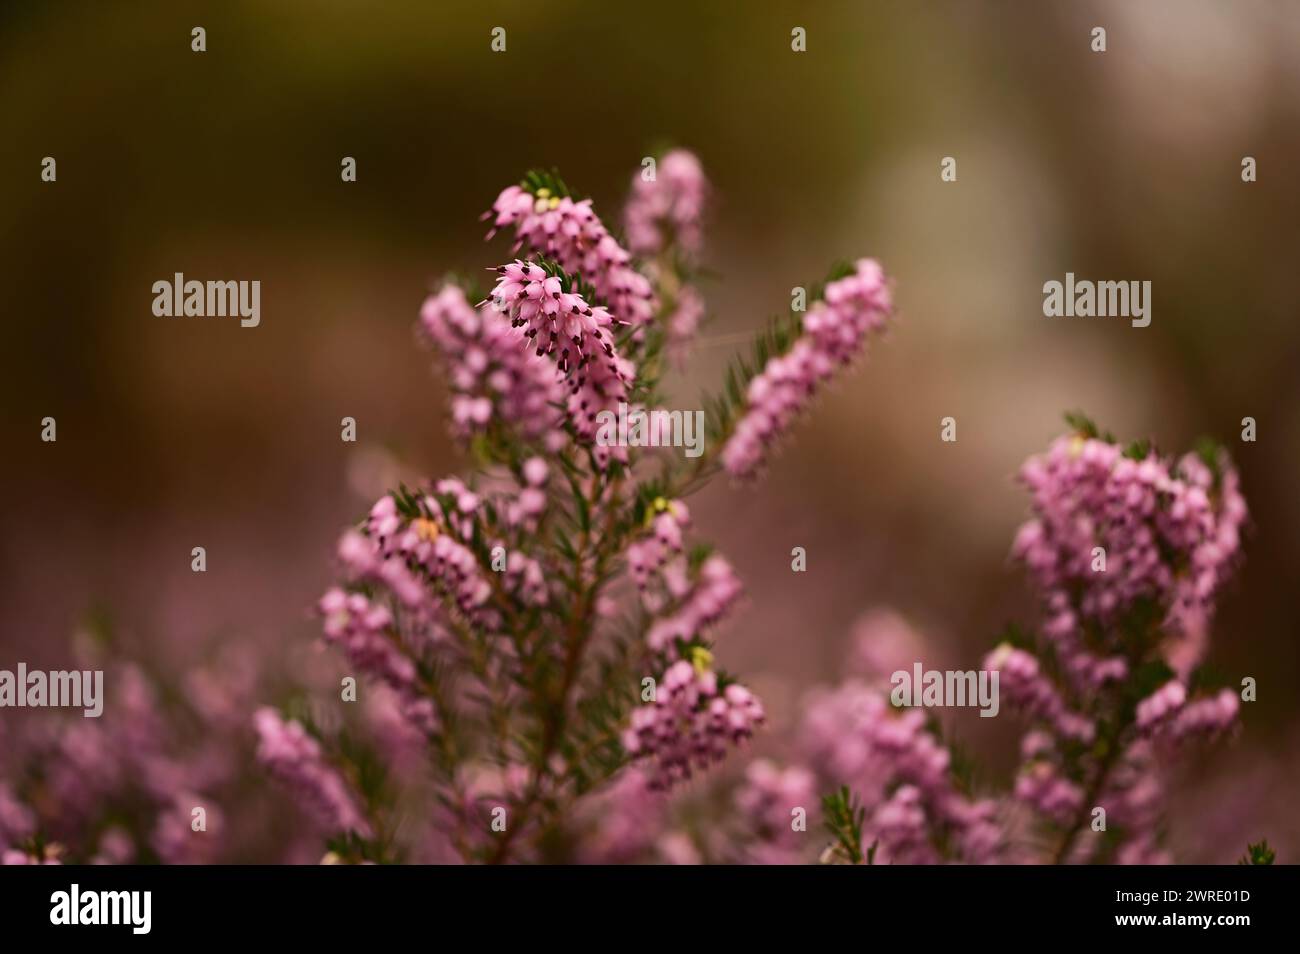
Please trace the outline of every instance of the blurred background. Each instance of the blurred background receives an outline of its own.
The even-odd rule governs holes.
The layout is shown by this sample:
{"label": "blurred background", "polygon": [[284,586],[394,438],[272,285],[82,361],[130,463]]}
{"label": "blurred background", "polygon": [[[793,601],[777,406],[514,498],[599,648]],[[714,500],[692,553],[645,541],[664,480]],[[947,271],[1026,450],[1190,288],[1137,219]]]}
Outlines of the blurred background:
{"label": "blurred background", "polygon": [[[1180,861],[1233,861],[1249,838],[1269,837],[1283,862],[1300,858],[1300,647],[1296,595],[1300,590],[1300,338],[1295,277],[1300,250],[1300,5],[1279,2],[528,3],[268,2],[0,5],[0,301],[0,426],[3,430],[0,667],[69,665],[70,640],[92,611],[110,617],[123,651],[182,668],[235,644],[287,667],[318,632],[307,611],[331,579],[336,534],[398,475],[446,475],[463,465],[447,436],[443,383],[412,331],[423,294],[449,270],[473,274],[506,254],[502,239],[486,247],[478,215],[530,166],[553,166],[613,224],[642,157],[674,144],[697,151],[716,189],[707,262],[716,272],[704,345],[672,386],[675,407],[693,408],[734,350],[734,338],[788,307],[791,286],[815,283],[836,259],[875,255],[896,280],[897,330],[824,398],[755,490],[714,485],[692,503],[701,536],[714,538],[748,583],[748,607],[719,638],[719,659],[763,693],[780,727],[811,685],[839,679],[856,620],[873,608],[897,609],[928,638],[934,666],[974,668],[1004,622],[1034,619],[1034,601],[1006,553],[1027,504],[1013,477],[1022,460],[1063,430],[1062,411],[1079,408],[1124,439],[1145,436],[1176,452],[1204,433],[1225,442],[1239,464],[1253,520],[1245,564],[1221,603],[1211,660],[1231,683],[1252,675],[1260,685],[1238,741],[1198,763],[1174,797],[1173,840]],[[262,281],[262,324],[154,318],[151,285],[180,271],[193,278]],[[1041,285],[1070,271],[1080,278],[1152,281],[1152,323],[1043,317]],[[957,729],[1001,771],[1014,766],[1015,727],[962,718]],[[958,443],[939,442],[941,417],[957,418]],[[807,548],[808,573],[789,572],[791,547]],[[359,443],[340,442],[342,416],[358,420]],[[341,157],[356,157],[358,181],[340,182]],[[208,572],[190,572],[192,547],[207,548]],[[44,416],[57,418],[58,443],[40,442]],[[807,29],[807,53],[790,52],[792,27]],[[42,157],[57,158],[57,183],[40,181]],[[1258,182],[1241,182],[1242,157],[1257,158]],[[190,52],[192,27],[206,28],[207,53]],[[942,157],[957,158],[958,181],[940,181]],[[1258,421],[1257,443],[1239,441],[1244,416]],[[1092,27],[1107,28],[1107,52],[1091,52]],[[489,50],[494,26],[506,27],[507,52]]]}

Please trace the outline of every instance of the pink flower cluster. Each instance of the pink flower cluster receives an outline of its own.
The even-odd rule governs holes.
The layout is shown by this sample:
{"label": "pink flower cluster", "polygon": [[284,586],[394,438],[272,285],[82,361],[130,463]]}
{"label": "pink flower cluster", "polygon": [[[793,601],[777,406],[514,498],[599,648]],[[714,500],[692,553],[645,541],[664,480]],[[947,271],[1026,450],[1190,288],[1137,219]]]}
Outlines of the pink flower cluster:
{"label": "pink flower cluster", "polygon": [[[204,830],[197,834],[193,829],[193,807],[203,804],[204,799],[195,793],[181,792],[176,795],[171,804],[159,814],[150,837],[151,846],[159,857],[175,864],[211,864],[216,860],[223,833],[224,815],[216,804],[204,806]],[[124,863],[112,860],[118,852],[128,848],[119,837],[101,841],[101,855],[106,863]]]}
{"label": "pink flower cluster", "polygon": [[[133,662],[106,666],[98,656],[79,659],[78,665],[105,667],[105,685],[114,689],[101,718],[91,719],[45,711],[0,729],[0,857],[3,864],[69,863],[118,864],[151,859],[172,864],[207,862],[239,851],[241,847],[223,831],[222,803],[235,799],[245,765],[247,725],[245,713],[255,694],[256,673],[242,648],[228,646],[210,665],[180,674],[174,681],[186,687],[181,700],[169,700],[154,687],[157,680]],[[207,830],[192,830],[192,811],[204,808]],[[44,839],[44,849],[37,855],[30,840],[36,835]],[[245,805],[244,821],[255,821],[255,812]]]}
{"label": "pink flower cluster", "polygon": [[537,356],[555,354],[558,346],[557,363],[561,372],[567,376],[576,372],[580,375],[592,359],[608,360],[610,367],[617,370],[613,360],[615,353],[611,330],[615,323],[609,311],[601,306],[591,306],[577,293],[563,291],[561,278],[550,275],[540,265],[518,260],[497,268],[499,276],[491,293],[491,302],[509,318],[512,326],[524,329],[523,335],[534,342]]}
{"label": "pink flower cluster", "polygon": [[655,303],[651,283],[631,264],[631,254],[616,241],[592,209],[590,200],[574,201],[571,197],[554,195],[543,189],[535,194],[520,186],[510,186],[501,192],[487,216],[494,221],[488,239],[500,228],[513,228],[516,235],[514,251],[522,250],[553,259],[571,276],[579,276],[592,285],[600,299],[605,302],[619,321],[638,326],[646,325],[654,317]]}
{"label": "pink flower cluster", "polygon": [[491,587],[474,553],[446,530],[458,524],[462,536],[466,536],[481,503],[479,497],[454,478],[435,484],[437,494],[454,496],[453,509],[446,511],[436,496],[428,494],[420,501],[426,515],[412,519],[399,513],[395,498],[390,495],[380,498],[372,508],[368,522],[368,536],[375,546],[374,555],[379,560],[422,570],[426,580],[467,618],[486,621],[492,615],[486,606],[491,593]]}
{"label": "pink flower cluster", "polygon": [[[627,389],[635,377],[635,366],[617,353],[611,333],[616,321],[605,307],[588,305],[581,295],[563,290],[561,281],[536,264],[519,261],[498,268],[500,275],[491,294],[491,303],[535,345],[536,356],[553,355],[570,391],[567,403],[568,414],[578,435],[589,445],[595,438],[597,414],[603,410],[614,410],[627,399]],[[594,448],[604,463],[612,453],[626,460],[626,447]]]}
{"label": "pink flower cluster", "polygon": [[983,669],[999,673],[1000,689],[1011,703],[1031,715],[1049,722],[1060,736],[1087,745],[1095,738],[1095,727],[1089,719],[1070,710],[1058,690],[1040,670],[1039,661],[1033,654],[1003,643],[984,660]]}
{"label": "pink flower cluster", "polygon": [[771,358],[762,371],[748,385],[746,410],[721,453],[725,468],[736,478],[750,478],[757,472],[771,448],[824,382],[829,379],[837,368],[849,362],[863,349],[867,335],[884,329],[892,310],[891,296],[883,271],[873,259],[858,260],[854,273],[828,284],[822,299],[814,303],[802,319],[802,333],[787,353]]}
{"label": "pink flower cluster", "polygon": [[[690,512],[682,501],[656,499],[648,517],[650,532],[627,545],[628,568],[651,619],[645,638],[646,649],[667,666],[653,701],[634,710],[622,741],[632,758],[650,761],[654,767],[646,772],[656,790],[689,777],[692,763],[702,768],[723,756],[726,742],[746,739],[763,719],[762,704],[746,688],[734,683],[721,688],[718,674],[710,668],[711,654],[700,645],[705,632],[718,624],[740,599],[744,588],[728,562],[716,553],[692,570],[683,554],[685,530],[690,524]],[[685,652],[689,658],[677,660],[677,640],[695,644]]]}
{"label": "pink flower cluster", "polygon": [[360,671],[379,678],[395,690],[401,700],[401,710],[410,723],[428,733],[436,731],[437,721],[431,702],[421,696],[415,663],[398,646],[393,615],[385,606],[376,604],[362,593],[348,593],[335,586],[319,600],[319,609],[324,619],[324,639],[327,644],[340,648],[350,663]]}
{"label": "pink flower cluster", "polygon": [[308,734],[299,722],[283,720],[275,710],[263,707],[255,714],[254,723],[259,739],[257,754],[259,761],[284,784],[300,796],[301,802],[325,831],[338,834],[353,832],[363,837],[370,837],[370,826],[343,777],[325,762],[318,742]]}
{"label": "pink flower cluster", "polygon": [[[1060,830],[1059,861],[1091,861],[1105,851],[1109,860],[1147,863],[1168,859],[1157,838],[1169,749],[1186,738],[1220,734],[1233,726],[1240,706],[1233,690],[1191,700],[1186,675],[1203,655],[1215,597],[1237,558],[1246,509],[1235,470],[1221,453],[1214,472],[1201,458],[1188,454],[1175,464],[1151,452],[1128,455],[1112,442],[1076,434],[1056,440],[1044,455],[1032,457],[1020,474],[1033,496],[1034,517],[1020,529],[1013,548],[1046,598],[1047,620],[1041,630],[1061,671],[1054,681],[1041,671],[1035,656],[1004,644],[986,660],[986,668],[999,670],[1008,699],[1040,723],[1025,736],[1015,798]],[[1130,679],[1155,665],[1173,676],[1133,706]],[[1081,837],[1090,798],[1107,812],[1108,842]],[[1104,726],[1106,744],[1096,751],[1089,747]]]}
{"label": "pink flower cluster", "polygon": [[863,613],[854,623],[851,635],[851,644],[846,667],[849,673],[865,677],[874,684],[889,685],[892,674],[901,669],[910,669],[915,661],[927,658],[926,642],[921,634],[904,616],[890,608],[874,608]]}
{"label": "pink flower cluster", "polygon": [[728,561],[717,553],[707,557],[693,572],[683,555],[684,533],[690,522],[690,511],[681,500],[654,501],[649,534],[634,540],[627,548],[628,567],[645,606],[656,618],[647,632],[646,643],[656,654],[670,649],[676,640],[691,641],[721,621],[743,596],[743,585]]}
{"label": "pink flower cluster", "polygon": [[1189,702],[1187,689],[1181,681],[1174,679],[1167,683],[1150,696],[1139,703],[1136,709],[1136,725],[1140,731],[1173,741],[1196,735],[1214,735],[1228,730],[1235,724],[1240,708],[1238,695],[1230,689],[1224,689],[1214,695]]}
{"label": "pink flower cluster", "polygon": [[729,747],[749,738],[765,718],[762,704],[745,687],[733,683],[722,688],[716,672],[679,659],[670,666],[657,686],[654,701],[633,710],[629,726],[623,733],[624,748],[645,770],[651,789],[660,790],[691,778],[694,769],[704,769],[724,759]]}
{"label": "pink flower cluster", "polygon": [[1031,730],[1021,740],[1022,763],[1013,789],[1015,798],[1044,817],[1064,826],[1075,818],[1083,807],[1084,793],[1081,787],[1065,777],[1056,758],[1056,741],[1050,733],[1040,730]]}
{"label": "pink flower cluster", "polygon": [[651,534],[633,541],[627,548],[627,559],[629,568],[640,592],[645,596],[655,573],[661,571],[671,559],[681,555],[683,551],[684,530],[690,525],[690,511],[686,504],[680,500],[662,501],[661,509],[651,517]]}
{"label": "pink flower cluster", "polygon": [[536,359],[522,330],[505,319],[494,308],[472,308],[461,289],[448,284],[424,301],[420,317],[422,330],[441,353],[448,368],[453,430],[461,439],[486,431],[494,420],[510,425],[527,441],[563,436],[560,427],[562,417],[556,407],[565,397],[561,376],[552,363]]}
{"label": "pink flower cluster", "polygon": [[1237,475],[1224,458],[1219,490],[1208,467],[1193,454],[1174,464],[1150,452],[1141,461],[1125,456],[1119,446],[1094,438],[1067,435],[1054,442],[1045,454],[1029,458],[1020,473],[1033,498],[1034,517],[1020,528],[1012,551],[1023,562],[1044,596],[1049,616],[1043,632],[1054,641],[1072,676],[1086,683],[1095,681],[1096,657],[1080,648],[1082,629],[1094,625],[1104,632],[1113,632],[1112,624],[1141,600],[1150,600],[1163,612],[1166,629],[1192,649],[1179,668],[1188,669],[1199,657],[1216,592],[1227,577],[1240,548],[1240,531],[1247,514]]}
{"label": "pink flower cluster", "polygon": [[[1171,854],[1161,845],[1160,833],[1166,794],[1165,776],[1168,768],[1158,758],[1154,747],[1145,740],[1138,739],[1126,749],[1102,787],[1098,802],[1107,811],[1107,829],[1118,835],[1113,861],[1119,864],[1166,864],[1172,861]],[[1080,863],[1092,860],[1099,854],[1094,840],[1078,839],[1066,861]]]}
{"label": "pink flower cluster", "polygon": [[666,820],[667,797],[663,791],[652,788],[650,780],[640,767],[634,765],[622,770],[594,796],[580,805],[576,826],[578,830],[577,860],[584,864],[625,864],[640,861],[651,851],[659,837]]}
{"label": "pink flower cluster", "polygon": [[[673,612],[656,620],[647,632],[646,641],[651,650],[658,652],[668,649],[677,639],[689,642],[719,622],[743,596],[743,585],[727,559],[715,554],[708,557],[701,566]],[[684,581],[684,577],[670,574],[675,577]]]}
{"label": "pink flower cluster", "polygon": [[633,177],[632,188],[624,210],[626,232],[632,253],[643,256],[653,256],[675,242],[686,256],[693,257],[699,254],[703,245],[702,222],[709,186],[698,158],[689,151],[679,149],[668,152],[657,162],[654,178],[647,178],[644,170]]}
{"label": "pink flower cluster", "polygon": [[[439,721],[427,687],[419,678],[419,665],[454,644],[447,629],[460,622],[494,631],[501,623],[501,613],[492,603],[494,588],[490,574],[499,571],[499,590],[527,606],[540,607],[550,602],[550,586],[542,563],[505,539],[488,539],[499,564],[488,570],[466,541],[479,529],[488,534],[502,532],[522,541],[534,532],[547,503],[548,466],[541,457],[532,457],[521,463],[518,485],[486,499],[455,478],[441,480],[416,500],[420,515],[403,512],[392,494],[380,498],[371,509],[362,530],[350,529],[341,536],[337,552],[349,583],[382,586],[374,595],[334,586],[318,602],[325,643],[337,647],[357,670],[380,680],[397,693],[402,714],[413,727],[426,734],[439,732]],[[485,507],[490,503],[498,523],[490,530],[485,523]]]}
{"label": "pink flower cluster", "polygon": [[812,847],[808,833],[810,824],[815,827],[820,804],[816,776],[804,766],[781,767],[769,759],[757,759],[748,765],[743,782],[736,792],[736,804],[748,828],[744,861],[759,864],[795,864],[809,859]]}
{"label": "pink flower cluster", "polygon": [[867,808],[862,847],[877,843],[877,863],[933,863],[946,860],[985,863],[998,859],[1003,839],[996,815],[998,806],[992,800],[972,800],[960,791],[951,772],[951,754],[927,728],[925,712],[917,708],[896,711],[878,690],[855,680],[817,693],[809,701],[803,723],[801,747],[814,771],[831,786],[847,784]]}

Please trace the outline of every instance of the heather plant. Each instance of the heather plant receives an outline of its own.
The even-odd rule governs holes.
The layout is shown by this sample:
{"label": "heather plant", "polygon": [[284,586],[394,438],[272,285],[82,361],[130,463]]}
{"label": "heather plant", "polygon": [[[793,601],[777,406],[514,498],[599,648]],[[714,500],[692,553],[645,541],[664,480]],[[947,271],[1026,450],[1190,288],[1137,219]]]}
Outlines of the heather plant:
{"label": "heather plant", "polygon": [[131,659],[107,619],[97,613],[72,640],[75,663],[103,671],[114,696],[100,718],[85,718],[80,711],[40,711],[0,723],[0,864],[112,864],[145,863],[191,864],[249,859],[245,850],[256,843],[267,812],[247,771],[253,763],[246,716],[262,688],[258,661],[244,647],[226,646],[205,662],[178,673],[158,667],[146,659]]}
{"label": "heather plant", "polygon": [[[891,670],[908,670],[924,651],[924,641],[893,614],[874,614],[860,633],[854,656],[860,674],[836,687],[815,691],[805,707],[794,766],[783,769],[767,762],[753,765],[735,796],[738,813],[748,820],[748,859],[808,860],[815,847],[791,832],[788,816],[822,790],[824,823],[834,836],[821,860],[837,863],[1034,862],[1158,863],[1172,860],[1164,842],[1164,807],[1170,779],[1189,744],[1232,731],[1238,719],[1239,697],[1231,688],[1216,688],[1203,663],[1216,599],[1240,556],[1241,532],[1247,513],[1237,474],[1225,451],[1207,442],[1195,453],[1168,458],[1144,440],[1123,447],[1080,414],[1066,416],[1072,430],[1023,465],[1019,477],[1032,496],[1032,515],[1016,535],[1012,554],[1025,568],[1043,605],[1043,619],[1033,628],[1011,625],[982,667],[999,675],[1003,697],[1027,722],[1020,767],[1008,792],[979,784],[973,766],[925,709],[893,705],[888,688]],[[1251,863],[1269,863],[1267,845],[1249,849]]]}
{"label": "heather plant", "polygon": [[[360,771],[306,724],[265,709],[257,715],[261,759],[297,793],[332,837],[332,858],[348,861],[435,857],[497,863],[573,856],[593,860],[619,854],[639,823],[619,823],[600,807],[641,805],[652,815],[667,791],[720,761],[765,722],[762,702],[714,659],[713,635],[743,595],[742,584],[726,558],[692,536],[687,496],[719,472],[749,480],[820,386],[862,352],[869,335],[885,330],[893,309],[882,268],[868,258],[837,268],[810,294],[808,308],[773,320],[748,358],[733,363],[718,394],[704,398],[705,447],[697,457],[599,439],[600,412],[661,407],[665,364],[681,360],[703,317],[699,265],[708,186],[696,157],[674,150],[635,179],[624,215],[625,241],[553,172],[534,172],[501,192],[484,218],[512,240],[485,286],[448,280],[430,295],[419,314],[422,334],[438,351],[450,395],[452,430],[472,458],[471,472],[392,490],[340,539],[337,554],[343,580],[319,600],[325,640],[369,686],[382,685],[428,758],[423,816],[434,815],[425,843],[414,845],[383,771]],[[582,825],[600,828],[575,848]]]}
{"label": "heather plant", "polygon": [[[485,288],[449,279],[430,295],[419,314],[423,336],[438,350],[450,393],[452,431],[472,457],[471,472],[389,492],[339,542],[342,581],[319,600],[325,638],[357,673],[384,687],[403,730],[429,761],[420,796],[401,804],[379,761],[355,747],[345,760],[306,726],[265,709],[257,717],[262,759],[332,834],[330,860],[599,861],[930,863],[1163,861],[1164,787],[1189,741],[1230,731],[1239,706],[1232,689],[1211,690],[1202,664],[1216,598],[1238,559],[1246,508],[1228,455],[1213,446],[1173,459],[1144,441],[1122,446],[1080,415],[1067,416],[1071,430],[1021,469],[1032,512],[1012,545],[1044,607],[1036,627],[1010,626],[983,665],[1028,724],[1017,778],[1002,791],[986,786],[935,716],[888,693],[889,666],[919,664],[924,641],[892,614],[873,615],[857,641],[853,678],[809,696],[788,766],[764,759],[749,764],[726,819],[670,795],[750,737],[766,720],[760,700],[714,660],[715,633],[744,594],[729,561],[693,536],[687,497],[717,473],[749,482],[820,388],[890,322],[889,283],[874,260],[836,268],[809,296],[807,309],[776,319],[727,373],[718,395],[704,397],[706,448],[697,458],[601,439],[596,422],[604,412],[661,407],[665,362],[681,360],[700,322],[699,264],[708,187],[696,158],[678,150],[633,180],[622,242],[554,172],[532,172],[500,194],[484,218],[514,241]],[[426,821],[414,839],[404,810]]]}
{"label": "heather plant", "polygon": [[[271,850],[276,860],[470,862],[998,863],[1147,863],[1169,861],[1164,808],[1182,756],[1194,745],[1234,731],[1241,708],[1236,690],[1216,687],[1205,661],[1216,603],[1239,561],[1247,508],[1228,453],[1206,441],[1193,453],[1170,457],[1145,440],[1124,445],[1079,414],[1067,415],[1068,431],[1019,470],[1031,507],[1011,546],[1042,607],[1037,622],[1006,626],[980,673],[997,676],[1005,711],[1026,722],[1015,778],[998,787],[970,758],[921,696],[902,704],[890,690],[896,675],[922,669],[928,641],[895,612],[873,611],[860,622],[842,682],[809,693],[782,758],[754,758],[731,778],[705,777],[766,723],[762,701],[715,659],[717,632],[744,597],[743,583],[725,557],[695,537],[688,497],[715,476],[751,482],[816,393],[890,324],[893,309],[888,281],[872,259],[837,267],[807,294],[807,307],[774,319],[703,404],[706,441],[698,457],[638,440],[607,441],[596,424],[602,412],[661,409],[665,369],[685,359],[703,318],[701,251],[709,188],[696,157],[675,150],[633,179],[620,238],[553,172],[533,172],[500,193],[485,218],[512,241],[484,282],[446,279],[422,303],[418,326],[448,385],[451,431],[470,459],[464,473],[391,489],[338,539],[339,580],[316,604],[324,641],[346,668],[337,706],[316,686],[287,695],[284,709],[253,705],[271,689],[253,658],[232,650],[176,679],[124,660],[100,638],[78,641],[84,663],[107,667],[116,702],[102,721],[60,714],[0,725],[0,862],[15,863],[239,860],[244,855],[229,827],[261,813],[243,773],[254,762],[289,795],[305,827]],[[1273,849],[1251,843],[1240,863],[1272,864]]]}
{"label": "heather plant", "polygon": [[1162,455],[1146,440],[1122,447],[1083,417],[1072,415],[1073,431],[1024,464],[1020,478],[1032,495],[1033,516],[1018,532],[1012,552],[1025,566],[1044,607],[1044,619],[1031,637],[1013,629],[985,663],[1001,672],[1006,693],[1034,724],[1022,743],[1023,761],[1013,795],[1032,812],[1054,862],[1095,860],[1146,863],[1169,858],[1160,843],[1162,791],[1172,757],[1191,740],[1231,730],[1238,718],[1239,696],[1230,688],[1213,689],[1203,668],[1216,598],[1240,556],[1240,535],[1247,513],[1237,474],[1225,451],[1210,444],[1176,459]]}

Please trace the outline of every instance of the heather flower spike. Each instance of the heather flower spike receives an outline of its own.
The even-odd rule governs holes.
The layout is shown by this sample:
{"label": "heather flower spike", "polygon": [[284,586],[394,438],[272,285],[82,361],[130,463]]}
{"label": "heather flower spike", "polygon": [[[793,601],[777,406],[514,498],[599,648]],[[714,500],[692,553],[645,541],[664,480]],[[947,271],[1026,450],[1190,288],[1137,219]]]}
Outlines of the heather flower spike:
{"label": "heather flower spike", "polygon": [[850,363],[864,348],[868,334],[882,332],[892,312],[892,298],[880,265],[871,259],[858,260],[852,272],[827,284],[822,299],[815,301],[803,316],[797,337],[788,349],[767,359],[760,372],[747,383],[743,416],[737,421],[722,453],[723,465],[735,478],[752,478],[795,417],[805,409],[812,397],[840,366]]}

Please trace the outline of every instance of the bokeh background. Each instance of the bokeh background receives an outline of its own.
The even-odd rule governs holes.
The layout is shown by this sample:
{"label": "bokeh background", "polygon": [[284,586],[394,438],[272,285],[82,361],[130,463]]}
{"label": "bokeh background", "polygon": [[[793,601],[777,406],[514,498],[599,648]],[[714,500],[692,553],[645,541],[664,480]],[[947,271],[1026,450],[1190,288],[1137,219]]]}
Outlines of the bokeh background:
{"label": "bokeh background", "polygon": [[[0,4],[0,424],[3,428],[0,665],[67,665],[70,641],[91,612],[110,619],[123,650],[180,668],[236,644],[286,667],[317,633],[307,610],[330,579],[335,536],[396,475],[446,475],[463,465],[447,436],[443,384],[412,332],[421,297],[445,273],[496,264],[505,246],[484,246],[480,213],[530,166],[554,166],[613,221],[641,158],[670,143],[696,150],[717,188],[709,250],[711,322],[693,362],[672,384],[676,407],[694,407],[744,333],[787,306],[792,285],[814,283],[834,260],[872,254],[893,274],[902,318],[864,366],[827,395],[755,490],[716,485],[695,500],[694,515],[748,581],[749,605],[718,641],[721,660],[763,692],[780,726],[812,684],[838,679],[856,620],[871,608],[894,607],[928,637],[934,665],[973,668],[1005,621],[1034,619],[1034,602],[1006,553],[1027,501],[1013,479],[1020,462],[1062,430],[1061,412],[1081,408],[1117,434],[1181,451],[1202,433],[1224,440],[1239,463],[1253,518],[1245,565],[1222,601],[1211,660],[1227,678],[1260,681],[1239,739],[1193,767],[1173,799],[1174,844],[1182,861],[1232,861],[1248,839],[1269,836],[1285,862],[1299,857],[1300,503],[1300,328],[1295,277],[1300,256],[1300,6],[1284,2],[744,3],[256,2],[19,3]],[[262,326],[153,317],[151,284],[178,271],[195,278],[262,281]],[[1041,285],[1070,271],[1081,278],[1152,281],[1153,324],[1043,317]],[[959,730],[1002,771],[1015,762],[1012,720],[959,719]],[[809,573],[790,573],[791,547],[807,548]],[[957,418],[958,443],[939,442],[939,419]],[[344,414],[359,421],[358,444],[339,441]],[[39,181],[42,156],[58,159],[58,183]],[[207,547],[208,573],[190,572],[190,549]],[[341,157],[357,158],[358,182],[340,182]],[[58,443],[39,441],[44,416],[58,419]],[[492,27],[507,28],[507,53],[489,51]],[[1258,421],[1258,442],[1239,442],[1242,417]],[[942,157],[957,158],[958,182],[940,182]],[[191,27],[206,28],[208,52],[190,52]],[[1107,28],[1108,52],[1090,51],[1090,29]],[[807,28],[808,52],[790,52],[794,25]],[[1242,157],[1258,159],[1258,182],[1241,182]]]}

